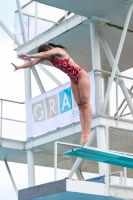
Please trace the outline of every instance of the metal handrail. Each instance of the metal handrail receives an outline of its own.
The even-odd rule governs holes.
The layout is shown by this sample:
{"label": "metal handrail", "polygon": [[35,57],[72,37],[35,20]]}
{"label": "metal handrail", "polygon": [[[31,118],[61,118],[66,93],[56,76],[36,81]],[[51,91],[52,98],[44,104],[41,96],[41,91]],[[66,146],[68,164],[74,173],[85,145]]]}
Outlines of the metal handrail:
{"label": "metal handrail", "polygon": [[2,139],[2,123],[3,125],[2,121],[5,120],[17,122],[24,123],[26,123],[26,121],[19,120],[8,118],[3,117],[3,102],[8,102],[12,103],[19,104],[23,105],[25,102],[21,102],[15,101],[4,99],[1,98],[0,101],[1,102],[0,109],[0,136]]}
{"label": "metal handrail", "polygon": [[0,117],[0,119],[12,121],[24,123],[26,123],[26,121],[17,120],[9,118],[6,118]]}
{"label": "metal handrail", "polygon": [[[106,71],[102,70],[94,70],[94,72],[101,72],[102,73],[111,75],[111,72]],[[126,76],[116,74],[116,76],[129,79],[132,80],[133,80],[133,78]]]}
{"label": "metal handrail", "polygon": [[[116,83],[116,113],[113,115],[117,117],[117,119],[118,121],[120,117],[122,117],[132,114],[130,112],[123,115],[122,115],[127,106],[127,104],[119,116],[118,113],[119,111],[123,105],[125,101],[125,99],[124,99],[119,107],[118,106],[118,79],[119,77],[124,78],[131,80],[133,80],[133,78],[126,76],[121,75],[119,74],[115,74],[115,80],[114,80]],[[111,74],[111,72],[102,70],[96,70],[98,69],[94,70],[94,73],[99,72],[110,76]],[[131,92],[132,88],[133,90],[133,85],[130,89],[130,91],[127,87],[127,90]]]}
{"label": "metal handrail", "polygon": [[0,97],[0,101],[5,101],[13,103],[21,104],[25,104],[25,102],[20,102],[9,100],[5,99],[1,99]]}

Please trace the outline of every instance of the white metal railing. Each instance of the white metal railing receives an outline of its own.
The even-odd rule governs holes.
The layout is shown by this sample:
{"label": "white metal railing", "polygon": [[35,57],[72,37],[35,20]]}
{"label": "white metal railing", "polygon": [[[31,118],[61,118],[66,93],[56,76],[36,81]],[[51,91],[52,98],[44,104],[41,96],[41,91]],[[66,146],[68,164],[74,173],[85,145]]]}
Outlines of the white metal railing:
{"label": "white metal railing", "polygon": [[[119,86],[118,88],[119,84],[119,77],[124,78],[122,79],[131,80],[132,82],[133,78],[131,77],[130,77],[122,75],[117,75],[116,73],[114,80],[114,81],[116,85],[115,94],[116,100],[115,98],[116,103],[115,108],[116,106],[115,111],[115,112],[113,116],[118,120],[123,117],[131,115],[131,112],[128,111],[128,112],[124,114],[124,112],[128,106],[128,104],[127,104],[124,96],[122,96],[123,100],[122,99],[121,103],[119,103],[120,99],[121,98],[119,94],[120,90]],[[94,74],[101,73],[101,78],[104,75],[106,75],[109,79],[111,75],[111,72],[106,71],[102,70],[94,70]],[[127,91],[128,91],[131,98],[132,100],[133,96],[133,85],[131,81],[131,85],[129,90],[127,87]],[[110,101],[113,97],[114,99],[114,96],[110,96]],[[102,114],[102,110],[101,108],[101,113],[99,114]],[[102,91],[104,93],[106,92],[104,90],[104,92]],[[103,94],[104,97],[105,94]],[[97,92],[97,87],[96,90]],[[127,105],[124,105],[125,104]]]}
{"label": "white metal railing", "polygon": [[[20,102],[3,99],[0,99],[0,138],[5,137],[10,139],[14,139],[25,140],[26,138],[26,128],[25,113],[24,102]],[[21,138],[19,134],[21,130],[22,131],[24,132],[21,132]],[[24,125],[24,126],[22,125],[23,123]]]}

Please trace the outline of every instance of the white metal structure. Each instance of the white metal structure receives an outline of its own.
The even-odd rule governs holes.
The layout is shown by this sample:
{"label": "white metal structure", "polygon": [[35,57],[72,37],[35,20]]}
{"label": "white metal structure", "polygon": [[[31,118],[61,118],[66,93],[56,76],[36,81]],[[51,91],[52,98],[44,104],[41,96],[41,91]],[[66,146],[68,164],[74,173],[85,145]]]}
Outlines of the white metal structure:
{"label": "white metal structure", "polygon": [[[133,27],[132,29],[133,19],[132,15],[133,1],[117,0],[111,0],[107,1],[103,0],[95,1],[86,0],[83,5],[81,0],[73,4],[71,0],[59,0],[55,1],[49,0],[37,0],[35,3],[35,13],[34,17],[35,21],[34,38],[29,41],[29,27],[28,30],[28,38],[25,32],[23,18],[24,13],[22,11],[20,0],[16,0],[17,6],[17,12],[19,16],[21,30],[23,41],[22,45],[0,20],[0,25],[11,38],[18,46],[16,49],[17,53],[23,52],[28,53],[34,53],[39,45],[46,42],[62,43],[70,48],[70,55],[75,58],[76,61],[88,71],[95,70],[96,98],[96,115],[93,117],[92,128],[94,132],[90,140],[87,145],[90,145],[96,133],[97,137],[97,147],[108,150],[108,130],[107,125],[123,129],[127,128],[129,130],[133,130],[133,119],[128,120],[121,118],[122,114],[119,115],[119,111],[122,105],[118,107],[118,84],[120,87],[130,112],[133,116],[132,87],[129,91],[124,82],[124,76],[120,75],[120,72],[132,67],[132,51],[133,53],[132,37]],[[0,155],[0,159],[4,160],[14,187],[16,194],[17,190],[10,171],[7,161],[24,163],[28,163],[28,174],[29,186],[35,186],[35,174],[34,165],[50,166],[50,163],[53,159],[53,155],[47,156],[47,151],[43,155],[43,160],[41,152],[50,148],[54,151],[53,145],[55,141],[71,142],[75,139],[78,144],[78,139],[81,128],[79,122],[69,126],[56,130],[51,133],[44,134],[35,138],[29,138],[25,141],[18,141],[2,138],[2,120],[4,119],[2,115],[3,109],[3,102],[6,100],[1,100],[0,131],[1,139],[0,144],[3,152]],[[64,14],[63,21],[56,22],[52,21],[54,25],[48,30],[40,35],[37,34],[38,25],[37,20],[40,19],[38,12],[38,2],[65,10]],[[35,66],[31,69],[26,69],[24,73],[25,79],[25,100],[32,98],[31,70],[32,71],[41,93],[45,92],[45,85],[43,85]],[[114,79],[116,83],[116,115],[111,118],[109,110],[110,108],[109,101],[112,101],[112,96],[109,97],[113,81]],[[106,175],[107,182],[106,183],[105,196],[109,196],[109,176],[108,165],[103,164],[99,164],[99,175]],[[60,81],[44,67],[43,64],[36,65],[53,80],[58,86],[62,84]],[[76,170],[81,160],[78,158],[68,176],[70,179]],[[67,11],[75,13],[77,14],[72,17],[67,19],[68,12]],[[9,157],[6,159],[6,154],[7,149],[10,149]],[[121,57],[120,63],[119,60],[124,46],[125,50]],[[39,152],[38,155],[38,161],[35,157],[35,152]],[[103,90],[102,81],[104,78],[104,93]],[[120,43],[118,44],[121,32],[122,33]],[[126,78],[133,80],[132,76]],[[33,16],[28,14],[28,19]],[[56,159],[56,149],[55,147],[55,161]],[[124,175],[124,181],[126,185],[126,179]],[[51,20],[43,19],[44,20],[51,22]],[[125,42],[126,33],[128,35]],[[116,57],[112,55],[116,52]],[[124,169],[124,173],[126,174],[126,169]],[[55,162],[55,170],[57,166]],[[44,162],[44,157],[47,158]],[[118,69],[118,62],[120,66]],[[56,170],[55,172],[55,179],[56,177]],[[27,4],[28,6],[32,1]],[[125,60],[128,60],[127,64]],[[123,25],[125,20],[125,25]],[[12,155],[14,155],[12,160]]]}

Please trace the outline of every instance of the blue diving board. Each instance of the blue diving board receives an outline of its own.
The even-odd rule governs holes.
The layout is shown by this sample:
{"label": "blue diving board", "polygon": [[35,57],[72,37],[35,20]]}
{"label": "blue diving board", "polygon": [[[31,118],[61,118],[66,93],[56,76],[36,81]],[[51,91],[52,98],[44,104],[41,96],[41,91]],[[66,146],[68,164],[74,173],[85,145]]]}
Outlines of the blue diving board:
{"label": "blue diving board", "polygon": [[105,163],[119,166],[128,168],[132,168],[133,170],[133,157],[121,154],[105,151],[104,151],[100,149],[93,148],[84,146],[84,147],[74,149],[63,153],[63,155],[71,156],[85,159],[89,160],[93,160],[93,161]]}

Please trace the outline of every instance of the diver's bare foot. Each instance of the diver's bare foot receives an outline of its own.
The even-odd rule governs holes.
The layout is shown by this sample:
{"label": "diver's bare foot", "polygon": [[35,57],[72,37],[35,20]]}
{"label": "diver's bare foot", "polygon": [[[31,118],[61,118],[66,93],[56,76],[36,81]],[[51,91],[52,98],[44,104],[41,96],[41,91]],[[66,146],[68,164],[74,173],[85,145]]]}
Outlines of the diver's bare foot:
{"label": "diver's bare foot", "polygon": [[88,133],[81,134],[80,145],[82,145],[86,144],[90,137],[92,133],[90,132]]}

